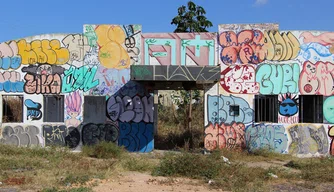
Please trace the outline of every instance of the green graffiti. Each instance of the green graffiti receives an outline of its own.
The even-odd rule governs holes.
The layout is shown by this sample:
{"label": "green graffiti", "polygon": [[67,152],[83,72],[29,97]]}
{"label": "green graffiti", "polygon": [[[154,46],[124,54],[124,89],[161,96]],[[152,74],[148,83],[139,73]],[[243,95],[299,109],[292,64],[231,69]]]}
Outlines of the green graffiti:
{"label": "green graffiti", "polygon": [[96,47],[97,45],[97,36],[94,30],[93,26],[89,25],[85,26],[85,29],[84,36],[86,36],[88,40],[88,44],[92,47]]}
{"label": "green graffiti", "polygon": [[146,76],[150,76],[152,72],[151,72],[145,67],[137,66],[133,66],[133,70],[134,68],[133,72],[135,77],[144,78]]}
{"label": "green graffiti", "polygon": [[330,96],[332,97],[328,97],[324,102],[323,107],[323,113],[326,120],[330,123],[334,123],[334,96]]}
{"label": "green graffiti", "polygon": [[155,57],[166,57],[167,56],[167,52],[154,52],[151,54]]}
{"label": "green graffiti", "polygon": [[111,58],[110,53],[108,52],[101,52],[99,56],[102,58]]}

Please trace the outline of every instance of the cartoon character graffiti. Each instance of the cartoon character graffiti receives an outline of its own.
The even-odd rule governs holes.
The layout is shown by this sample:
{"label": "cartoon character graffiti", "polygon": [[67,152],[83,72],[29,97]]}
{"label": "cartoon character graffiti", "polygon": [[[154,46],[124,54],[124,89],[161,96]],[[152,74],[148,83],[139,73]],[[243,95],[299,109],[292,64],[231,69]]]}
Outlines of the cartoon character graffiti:
{"label": "cartoon character graffiti", "polygon": [[81,111],[82,99],[78,91],[76,91],[71,94],[67,95],[65,100],[66,108],[67,115],[70,117],[66,120],[65,119],[65,124],[68,128],[70,126],[77,127],[81,122],[79,116]]}
{"label": "cartoon character graffiti", "polygon": [[283,116],[288,116],[286,117],[294,116],[298,111],[298,100],[297,95],[292,96],[293,95],[289,94],[290,93],[286,94],[280,95],[279,100],[279,114]]}
{"label": "cartoon character graffiti", "polygon": [[323,105],[323,112],[325,119],[326,120],[330,123],[334,123],[334,96],[332,96],[327,98],[326,98]]}

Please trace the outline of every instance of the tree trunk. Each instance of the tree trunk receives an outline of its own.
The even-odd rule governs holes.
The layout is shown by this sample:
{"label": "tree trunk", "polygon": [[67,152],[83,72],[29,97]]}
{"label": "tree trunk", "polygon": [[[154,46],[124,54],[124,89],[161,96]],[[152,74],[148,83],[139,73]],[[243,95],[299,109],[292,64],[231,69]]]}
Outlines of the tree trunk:
{"label": "tree trunk", "polygon": [[189,130],[191,134],[190,143],[190,148],[193,148],[193,136],[192,125],[192,121],[191,123],[192,119],[192,90],[190,90],[190,95],[189,110],[188,125],[188,130]]}

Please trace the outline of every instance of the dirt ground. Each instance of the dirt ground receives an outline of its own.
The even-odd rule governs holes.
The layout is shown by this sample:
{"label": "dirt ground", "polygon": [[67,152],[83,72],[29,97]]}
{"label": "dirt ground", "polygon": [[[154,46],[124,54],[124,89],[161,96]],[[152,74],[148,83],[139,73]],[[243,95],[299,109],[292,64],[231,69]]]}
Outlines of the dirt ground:
{"label": "dirt ground", "polygon": [[127,192],[161,192],[159,191],[166,192],[172,191],[177,192],[188,192],[192,191],[205,192],[220,192],[224,190],[218,190],[210,189],[209,184],[204,182],[190,179],[180,178],[153,177],[149,174],[133,172],[126,172],[116,178],[109,180],[102,181],[99,185],[93,188],[94,191],[99,192],[114,192],[118,191]]}

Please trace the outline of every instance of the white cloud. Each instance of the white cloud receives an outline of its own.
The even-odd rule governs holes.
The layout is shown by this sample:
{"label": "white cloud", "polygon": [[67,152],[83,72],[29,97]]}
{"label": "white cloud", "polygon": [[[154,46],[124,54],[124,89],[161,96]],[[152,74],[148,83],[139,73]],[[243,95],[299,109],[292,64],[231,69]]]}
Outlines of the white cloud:
{"label": "white cloud", "polygon": [[267,0],[256,0],[255,5],[263,5],[267,3],[269,1]]}

